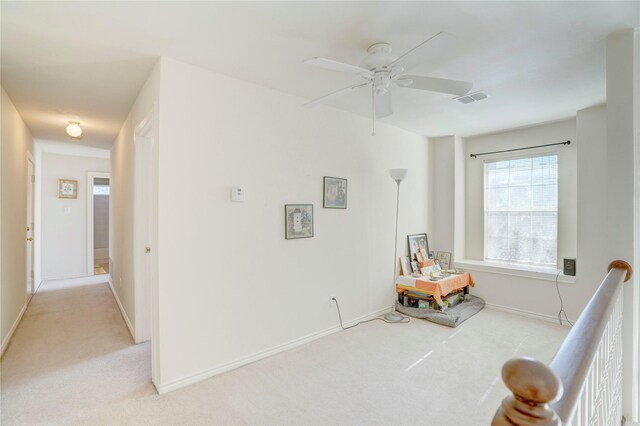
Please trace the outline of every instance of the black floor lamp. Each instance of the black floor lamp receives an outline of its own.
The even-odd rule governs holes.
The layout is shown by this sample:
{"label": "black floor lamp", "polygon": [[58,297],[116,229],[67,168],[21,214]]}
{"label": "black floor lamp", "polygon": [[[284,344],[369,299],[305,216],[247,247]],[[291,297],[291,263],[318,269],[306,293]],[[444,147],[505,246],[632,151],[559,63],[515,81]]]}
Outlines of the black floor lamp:
{"label": "black floor lamp", "polygon": [[[393,283],[395,284],[397,273],[398,258],[397,257],[397,246],[399,210],[399,191],[401,182],[406,178],[409,169],[391,169],[389,172],[390,176],[397,184],[396,216],[394,248],[394,272]],[[389,322],[401,322],[404,317],[396,312],[396,303],[397,295],[394,288],[394,294],[396,294],[394,298],[392,311],[384,315],[385,320]]]}

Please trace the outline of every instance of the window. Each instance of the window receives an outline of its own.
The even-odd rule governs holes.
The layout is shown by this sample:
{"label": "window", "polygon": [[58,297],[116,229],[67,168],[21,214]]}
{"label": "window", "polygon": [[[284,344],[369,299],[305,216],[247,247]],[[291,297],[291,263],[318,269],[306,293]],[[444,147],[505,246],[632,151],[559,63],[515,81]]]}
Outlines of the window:
{"label": "window", "polygon": [[557,154],[486,162],[484,167],[485,199],[485,234],[485,260],[500,261],[555,267],[557,263],[558,183],[558,165]]}
{"label": "window", "polygon": [[93,195],[109,195],[110,193],[110,187],[108,186],[98,185],[94,185],[93,190]]}

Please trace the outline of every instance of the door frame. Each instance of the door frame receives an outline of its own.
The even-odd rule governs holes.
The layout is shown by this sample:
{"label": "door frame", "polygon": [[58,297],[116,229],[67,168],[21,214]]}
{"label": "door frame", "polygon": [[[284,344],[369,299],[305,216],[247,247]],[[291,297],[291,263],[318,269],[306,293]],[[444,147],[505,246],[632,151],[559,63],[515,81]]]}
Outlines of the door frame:
{"label": "door frame", "polygon": [[[152,382],[157,389],[160,383],[159,358],[159,319],[158,238],[158,165],[158,131],[157,127],[158,107],[156,102],[148,113],[135,127],[133,133],[134,145],[134,165],[135,169],[134,184],[134,240],[133,249],[134,271],[134,298],[135,334],[134,339],[137,344],[151,339],[151,376]],[[145,247],[150,247],[151,253],[145,253]],[[148,189],[142,192],[143,187]],[[142,178],[147,178],[145,183]]]}
{"label": "door frame", "polygon": [[[94,178],[108,178],[111,182],[111,173],[107,172],[87,172],[87,187],[87,276],[91,276],[95,275],[94,272],[94,213],[93,188]],[[110,270],[107,274],[111,274]]]}
{"label": "door frame", "polygon": [[[29,298],[36,292],[35,273],[35,243],[33,239],[35,235],[35,202],[36,182],[35,178],[36,170],[34,156],[27,150],[26,166],[27,172],[27,191],[26,214],[25,221],[27,225],[25,238],[32,237],[31,244],[25,240],[25,258],[26,278],[25,282],[27,297]],[[29,223],[29,214],[31,214],[31,223]],[[31,174],[28,173],[31,165]],[[28,263],[29,256],[31,260]]]}

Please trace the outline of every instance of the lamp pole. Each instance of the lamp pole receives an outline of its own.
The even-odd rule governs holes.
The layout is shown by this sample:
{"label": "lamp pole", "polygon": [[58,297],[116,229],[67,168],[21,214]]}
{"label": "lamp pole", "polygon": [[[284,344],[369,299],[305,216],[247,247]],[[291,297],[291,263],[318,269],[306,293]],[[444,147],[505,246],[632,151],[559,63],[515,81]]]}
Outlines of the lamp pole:
{"label": "lamp pole", "polygon": [[[406,177],[407,171],[406,169],[393,169],[389,171],[390,175],[397,185],[396,213],[395,226],[394,255],[394,270],[393,282],[395,286],[395,278],[397,275],[397,240],[398,234],[399,212],[399,191],[402,180]],[[403,316],[396,312],[396,304],[397,294],[394,287],[394,298],[391,311],[384,316],[385,320],[389,322],[399,322],[403,320]]]}

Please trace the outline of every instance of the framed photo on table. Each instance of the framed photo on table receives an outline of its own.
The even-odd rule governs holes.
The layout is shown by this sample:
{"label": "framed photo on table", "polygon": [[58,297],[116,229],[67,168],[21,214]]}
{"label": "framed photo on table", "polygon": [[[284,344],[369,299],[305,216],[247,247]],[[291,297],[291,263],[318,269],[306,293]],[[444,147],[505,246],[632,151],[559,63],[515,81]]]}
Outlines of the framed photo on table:
{"label": "framed photo on table", "polygon": [[323,182],[323,208],[342,209],[347,209],[347,179],[325,176]]}
{"label": "framed photo on table", "polygon": [[438,251],[436,255],[436,259],[442,269],[450,269],[451,265],[451,253],[449,252],[442,252]]}
{"label": "framed photo on table", "polygon": [[408,257],[400,257],[399,260],[400,260],[401,270],[401,275],[411,275],[412,271],[411,266],[411,262]]}
{"label": "framed photo on table", "polygon": [[291,239],[310,238],[314,236],[313,211],[313,204],[287,204],[285,207],[285,239]]}
{"label": "framed photo on table", "polygon": [[421,234],[415,234],[407,236],[409,249],[409,257],[411,261],[418,260],[416,253],[420,252],[421,249],[424,249],[425,253],[429,251],[428,246],[427,233]]}

